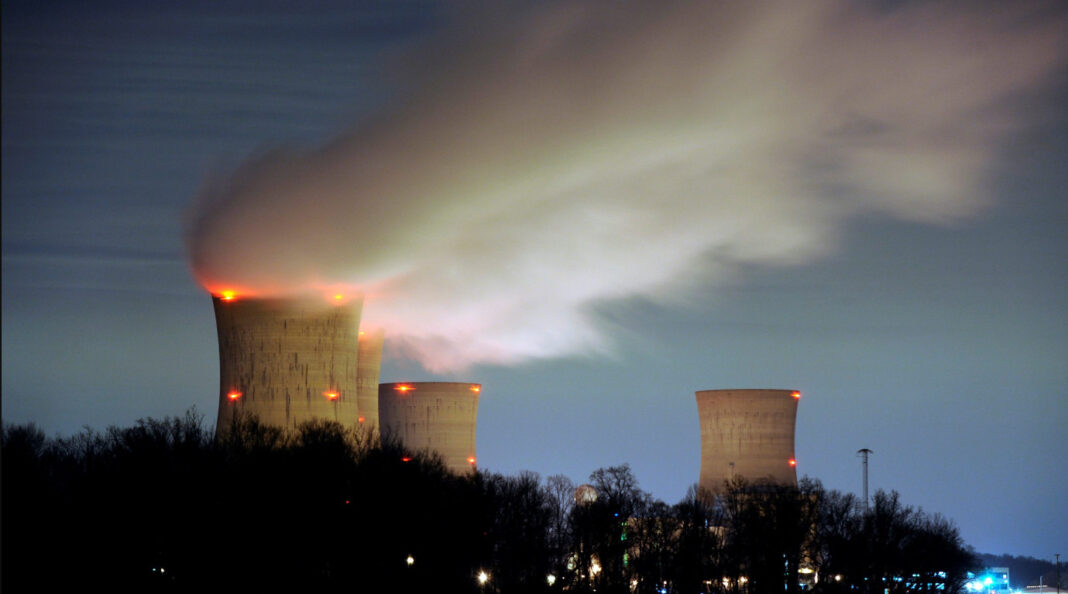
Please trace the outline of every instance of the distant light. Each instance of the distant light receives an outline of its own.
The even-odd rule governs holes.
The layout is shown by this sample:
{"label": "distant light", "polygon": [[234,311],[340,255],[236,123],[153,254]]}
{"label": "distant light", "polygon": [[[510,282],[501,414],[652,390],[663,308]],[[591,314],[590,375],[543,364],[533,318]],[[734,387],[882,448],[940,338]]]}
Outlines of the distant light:
{"label": "distant light", "polygon": [[486,584],[490,576],[483,570],[479,572],[477,577],[479,584],[482,585]]}
{"label": "distant light", "polygon": [[342,294],[335,294],[334,297],[334,299],[339,301],[344,298]]}
{"label": "distant light", "polygon": [[243,394],[241,393],[243,392],[236,391],[232,391],[227,394],[227,398],[231,401],[235,401],[241,398]]}
{"label": "distant light", "polygon": [[364,416],[358,416],[358,423],[364,423],[366,419],[365,418]]}
{"label": "distant light", "polygon": [[798,570],[800,574],[811,574],[815,572],[812,568],[804,567]]}
{"label": "distant light", "polygon": [[796,467],[797,464],[796,459],[792,458],[790,460],[789,458],[788,464],[792,467]]}
{"label": "distant light", "polygon": [[337,400],[339,397],[339,393],[335,391],[328,391],[323,393],[324,396],[329,400],[334,401],[332,400]]}
{"label": "distant light", "polygon": [[470,388],[471,391],[476,393],[480,392],[482,386],[478,385],[472,385]]}
{"label": "distant light", "polygon": [[792,393],[792,397],[799,400],[801,398],[801,394],[799,391],[795,391]]}
{"label": "distant light", "polygon": [[412,566],[413,565],[415,561],[413,556],[409,555],[406,559],[406,562],[408,566]]}
{"label": "distant light", "polygon": [[467,462],[472,465],[476,463],[476,458],[472,456],[467,458]]}
{"label": "distant light", "polygon": [[406,463],[411,461],[413,459],[410,457],[406,456],[401,458],[402,462],[404,462]]}
{"label": "distant light", "polygon": [[351,502],[351,500],[347,499],[344,501],[345,505],[349,505]]}
{"label": "distant light", "polygon": [[553,586],[556,580],[556,576],[550,573],[547,577],[547,582],[549,586]]}
{"label": "distant light", "polygon": [[409,391],[414,390],[414,387],[413,387],[409,385],[404,384],[396,386],[395,387],[394,389],[403,393]]}
{"label": "distant light", "polygon": [[366,333],[363,331],[359,331],[358,334],[358,336],[362,336]]}
{"label": "distant light", "polygon": [[231,301],[235,299],[236,295],[235,291],[231,290],[225,290],[221,292],[221,296],[222,300],[227,301]]}

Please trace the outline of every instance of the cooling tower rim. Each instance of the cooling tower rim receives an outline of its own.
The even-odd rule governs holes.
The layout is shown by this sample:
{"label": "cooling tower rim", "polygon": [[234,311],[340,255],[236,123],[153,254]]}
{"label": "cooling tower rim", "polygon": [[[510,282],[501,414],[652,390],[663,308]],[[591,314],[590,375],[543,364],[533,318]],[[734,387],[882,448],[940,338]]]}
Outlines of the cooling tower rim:
{"label": "cooling tower rim", "polygon": [[400,381],[398,382],[389,382],[379,383],[379,388],[386,388],[406,385],[411,386],[436,387],[468,387],[477,386],[481,388],[482,384],[477,382],[454,382],[432,381]]}
{"label": "cooling tower rim", "polygon": [[231,299],[227,299],[220,295],[210,294],[213,303],[217,306],[240,308],[244,309],[250,307],[280,311],[306,310],[313,311],[326,311],[337,308],[355,310],[362,310],[364,299],[362,295],[353,295],[340,302],[333,302],[325,297],[305,294],[286,296],[272,296],[266,297],[237,295]]}
{"label": "cooling tower rim", "polygon": [[789,394],[800,393],[800,390],[796,389],[770,388],[729,388],[727,389],[713,389],[699,390],[695,392],[695,395],[725,393],[745,393],[749,394],[766,393],[784,393]]}

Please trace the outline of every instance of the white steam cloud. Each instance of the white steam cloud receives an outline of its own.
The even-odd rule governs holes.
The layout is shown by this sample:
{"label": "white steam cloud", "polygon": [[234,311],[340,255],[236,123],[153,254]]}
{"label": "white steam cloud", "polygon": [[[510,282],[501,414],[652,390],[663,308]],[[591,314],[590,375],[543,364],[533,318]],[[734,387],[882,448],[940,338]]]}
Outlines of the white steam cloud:
{"label": "white steam cloud", "polygon": [[503,363],[603,349],[606,345],[588,315],[593,303],[621,297],[677,298],[694,276],[715,280],[709,264],[802,264],[834,248],[836,230],[857,214],[877,214],[933,224],[976,214],[990,199],[983,189],[1004,135],[1032,122],[1012,103],[1057,75],[1068,57],[1065,11],[1018,3],[906,3],[893,9],[864,2],[784,2],[662,3],[564,3],[460,19],[456,28],[412,58],[412,93],[372,122],[315,151],[270,153],[252,158],[226,179],[209,183],[191,212],[187,239],[197,279],[211,291],[234,288],[257,296],[354,288],[367,294],[364,316],[432,371],[455,370],[476,363]]}

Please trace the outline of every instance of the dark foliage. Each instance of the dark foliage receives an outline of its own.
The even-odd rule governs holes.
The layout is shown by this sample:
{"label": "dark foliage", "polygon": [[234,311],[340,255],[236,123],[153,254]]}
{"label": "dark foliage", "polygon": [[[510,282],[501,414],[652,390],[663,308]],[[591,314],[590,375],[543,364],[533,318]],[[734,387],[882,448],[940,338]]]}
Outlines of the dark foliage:
{"label": "dark foliage", "polygon": [[[291,436],[247,418],[238,422],[218,442],[194,412],[180,419],[141,420],[133,427],[97,433],[88,430],[70,439],[48,440],[34,427],[7,427],[3,434],[3,590],[58,591],[104,585],[108,591],[177,592],[232,589],[237,590],[352,591],[354,583],[369,591],[477,591],[472,576],[489,556],[487,500],[477,476],[453,476],[437,458],[403,452],[399,447],[351,436],[335,423],[309,423]],[[405,561],[410,554],[417,561],[410,566]]]}
{"label": "dark foliage", "polygon": [[[101,434],[88,429],[69,439],[49,439],[33,425],[5,427],[2,436],[3,523],[2,576],[4,592],[106,588],[110,592],[290,591],[313,592],[501,592],[698,593],[959,591],[966,572],[978,563],[949,520],[902,505],[896,493],[877,492],[870,509],[864,511],[854,496],[825,491],[817,481],[802,480],[797,488],[732,481],[718,497],[695,489],[672,507],[644,493],[627,465],[598,469],[588,478],[598,493],[595,501],[575,504],[573,483],[564,476],[549,477],[543,484],[533,472],[512,477],[486,473],[451,474],[436,456],[411,452],[329,422],[310,423],[288,434],[248,418],[236,420],[218,439],[194,411],[180,418],[145,419],[128,428],[110,427]],[[483,569],[491,576],[485,585],[475,580]]]}

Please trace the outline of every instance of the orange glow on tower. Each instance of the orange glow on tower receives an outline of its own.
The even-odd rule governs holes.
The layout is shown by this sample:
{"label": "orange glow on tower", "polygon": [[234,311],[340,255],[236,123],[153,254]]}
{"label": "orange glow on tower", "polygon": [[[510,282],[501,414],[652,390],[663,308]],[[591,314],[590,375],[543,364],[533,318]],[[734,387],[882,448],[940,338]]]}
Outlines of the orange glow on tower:
{"label": "orange glow on tower", "polygon": [[472,456],[473,457],[468,457],[467,460],[468,464],[474,465],[476,462],[476,458]]}
{"label": "orange glow on tower", "polygon": [[364,423],[366,419],[365,418],[364,416],[359,416],[357,419],[358,423]]}
{"label": "orange glow on tower", "polygon": [[337,400],[339,397],[339,393],[335,391],[328,391],[323,393],[324,396],[329,400]]}
{"label": "orange glow on tower", "polygon": [[794,467],[796,467],[797,463],[796,459],[792,458],[788,460],[788,462],[789,466]]}
{"label": "orange glow on tower", "polygon": [[403,384],[395,387],[396,390],[401,392],[404,393],[415,389],[413,387],[409,385]]}
{"label": "orange glow on tower", "polygon": [[231,290],[225,290],[221,292],[221,299],[224,301],[232,301],[235,299],[236,295],[235,291]]}
{"label": "orange glow on tower", "polygon": [[227,395],[228,399],[231,401],[236,401],[242,397],[242,392],[236,391],[230,391]]}
{"label": "orange glow on tower", "polygon": [[412,459],[413,458],[409,457],[406,456],[401,458],[402,462],[404,462],[406,463],[411,461]]}
{"label": "orange glow on tower", "polygon": [[795,399],[799,400],[801,398],[801,394],[799,391],[795,391],[792,393],[792,397]]}
{"label": "orange glow on tower", "polygon": [[481,386],[479,385],[473,385],[469,388],[472,392],[479,393],[481,390]]}

